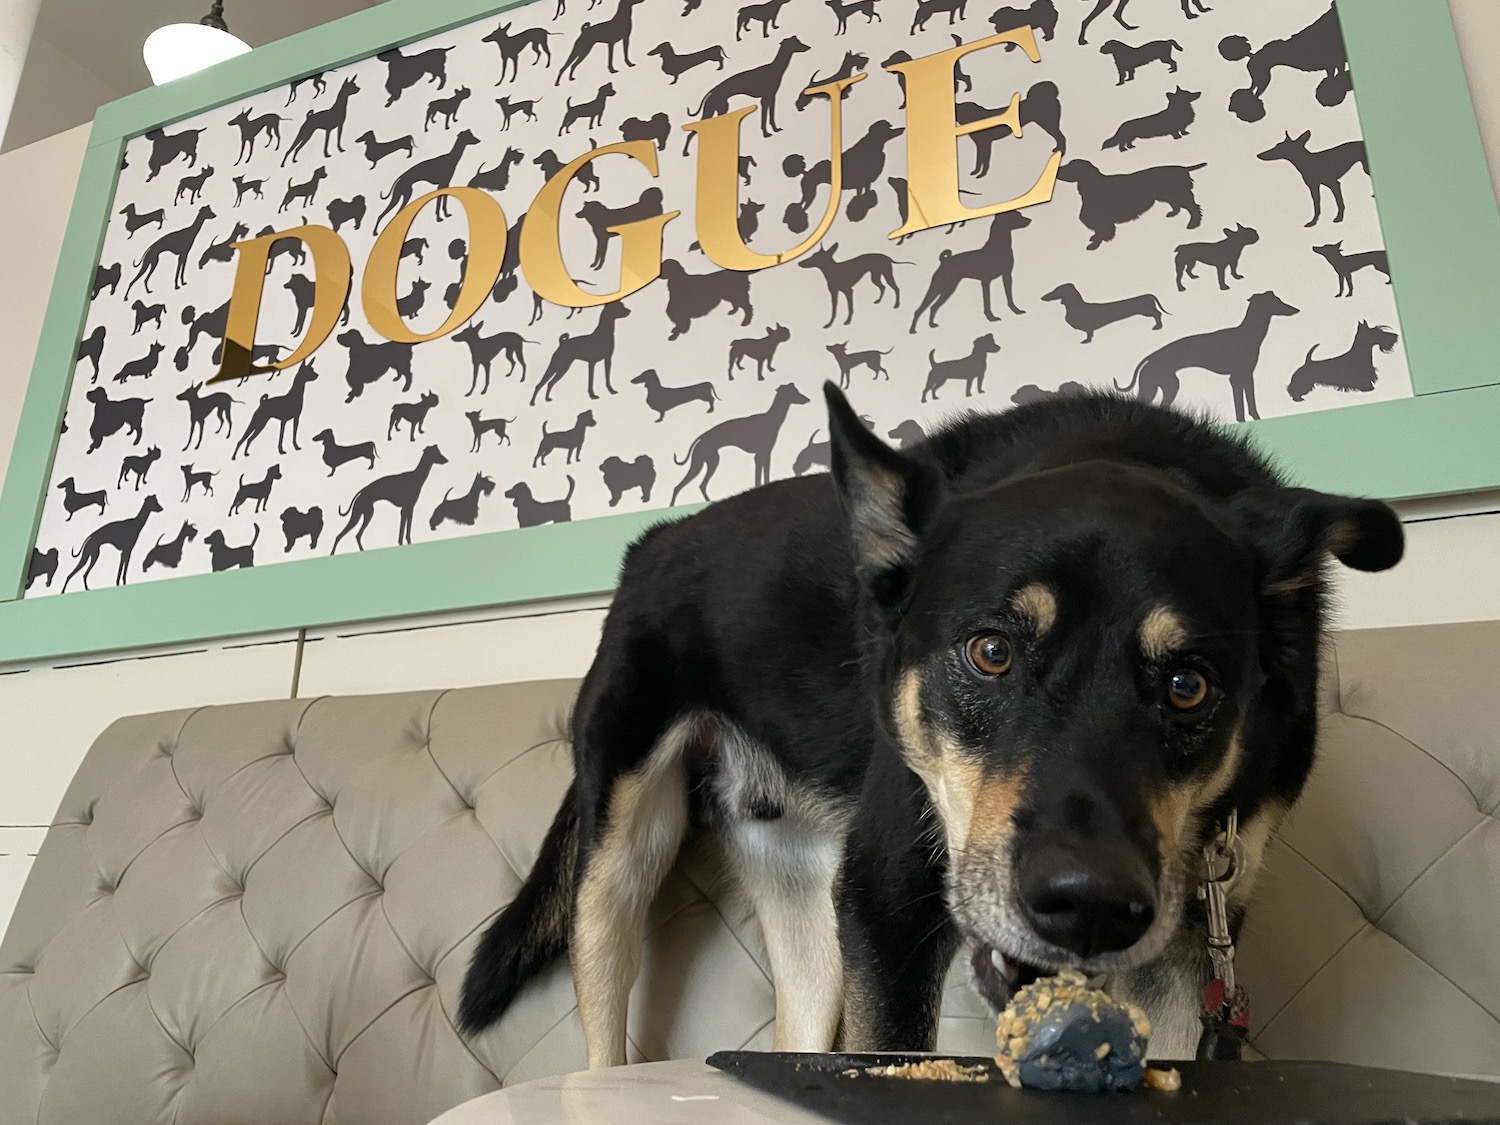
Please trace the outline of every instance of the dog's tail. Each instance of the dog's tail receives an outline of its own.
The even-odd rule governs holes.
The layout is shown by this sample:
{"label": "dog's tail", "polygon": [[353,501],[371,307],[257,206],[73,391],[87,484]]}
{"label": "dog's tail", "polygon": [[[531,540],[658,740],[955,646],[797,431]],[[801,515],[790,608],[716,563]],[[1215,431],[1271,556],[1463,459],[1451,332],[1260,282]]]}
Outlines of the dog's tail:
{"label": "dog's tail", "polygon": [[458,1024],[465,1032],[476,1033],[500,1018],[524,985],[566,951],[573,906],[578,833],[575,782],[568,790],[543,843],[537,861],[516,896],[502,910],[486,930],[474,952],[461,991]]}
{"label": "dog's tail", "polygon": [[254,524],[254,532],[251,543],[249,546],[252,550],[257,543],[260,530],[258,522]]}
{"label": "dog's tail", "polygon": [[1304,365],[1312,361],[1314,352],[1315,352],[1318,345],[1314,344],[1307,352],[1304,361]]}
{"label": "dog's tail", "polygon": [[1171,315],[1169,311],[1164,308],[1158,298],[1152,293],[1151,299],[1157,312],[1162,315]]}
{"label": "dog's tail", "polygon": [[687,465],[692,458],[697,447],[702,438],[701,434],[690,446],[684,459],[679,460],[674,453],[673,457],[674,463],[681,467]]}
{"label": "dog's tail", "polygon": [[1115,382],[1116,389],[1124,393],[1130,393],[1135,391],[1143,369],[1156,353],[1152,353],[1138,363],[1133,373],[1130,383],[1126,386],[1122,386]]}
{"label": "dog's tail", "polygon": [[575,490],[576,483],[570,474],[566,479],[569,481],[569,488],[567,493],[564,498],[564,503],[570,502]]}

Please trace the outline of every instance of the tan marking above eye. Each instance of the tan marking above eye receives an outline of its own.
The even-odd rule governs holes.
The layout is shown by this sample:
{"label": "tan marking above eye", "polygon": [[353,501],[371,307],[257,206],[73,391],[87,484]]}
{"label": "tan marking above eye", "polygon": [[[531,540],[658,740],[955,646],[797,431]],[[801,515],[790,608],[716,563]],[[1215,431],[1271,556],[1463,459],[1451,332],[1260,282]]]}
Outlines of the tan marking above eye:
{"label": "tan marking above eye", "polygon": [[1142,652],[1149,660],[1157,661],[1186,644],[1188,637],[1187,630],[1175,612],[1165,605],[1157,605],[1145,616],[1138,630],[1138,638]]}
{"label": "tan marking above eye", "polygon": [[1055,623],[1058,613],[1058,602],[1055,593],[1045,585],[1038,583],[1031,583],[1017,590],[1010,600],[1011,607],[1017,612],[1029,618],[1037,635],[1045,635]]}

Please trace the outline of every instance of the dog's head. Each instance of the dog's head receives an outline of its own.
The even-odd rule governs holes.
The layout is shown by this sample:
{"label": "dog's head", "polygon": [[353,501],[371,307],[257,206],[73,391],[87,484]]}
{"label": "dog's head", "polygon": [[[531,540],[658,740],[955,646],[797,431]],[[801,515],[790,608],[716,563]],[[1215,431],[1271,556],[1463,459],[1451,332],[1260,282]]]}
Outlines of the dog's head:
{"label": "dog's head", "polygon": [[1221,498],[1189,490],[1167,473],[1115,460],[1063,459],[990,484],[953,487],[922,449],[899,454],[865,429],[841,394],[829,386],[831,462],[850,530],[885,740],[924,786],[932,811],[930,836],[909,846],[945,856],[947,909],[967,942],[979,990],[999,1010],[1030,976],[1067,966],[1102,974],[1132,969],[1159,955],[1177,930],[1197,878],[1203,842],[1232,807],[1265,832],[1280,807],[1267,798],[1285,732],[1314,721],[1321,576],[1327,554],[1364,571],[1393,566],[1403,551],[1400,523],[1385,504],[1268,485]]}
{"label": "dog's head", "polygon": [[1129,49],[1121,41],[1112,39],[1104,43],[1100,48],[1100,53],[1107,54],[1112,56]]}

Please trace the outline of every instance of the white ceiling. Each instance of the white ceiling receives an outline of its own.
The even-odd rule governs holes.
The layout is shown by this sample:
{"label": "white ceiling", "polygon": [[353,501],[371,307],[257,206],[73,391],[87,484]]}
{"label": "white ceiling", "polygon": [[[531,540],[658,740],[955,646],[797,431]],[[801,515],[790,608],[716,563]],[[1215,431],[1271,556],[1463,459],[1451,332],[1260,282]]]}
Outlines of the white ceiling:
{"label": "white ceiling", "polygon": [[[150,80],[141,56],[141,45],[152,30],[170,22],[196,22],[209,10],[211,0],[42,0],[34,39],[3,148],[8,150],[88,121],[99,104],[149,86]],[[379,0],[225,0],[225,17],[232,31],[254,48],[374,5]]]}

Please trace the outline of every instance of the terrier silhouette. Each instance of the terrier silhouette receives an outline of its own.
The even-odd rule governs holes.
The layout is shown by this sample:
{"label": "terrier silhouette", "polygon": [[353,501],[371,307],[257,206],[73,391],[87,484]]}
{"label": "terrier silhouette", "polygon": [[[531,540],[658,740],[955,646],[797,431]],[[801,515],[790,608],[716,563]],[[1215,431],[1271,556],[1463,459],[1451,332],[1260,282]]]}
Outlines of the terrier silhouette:
{"label": "terrier silhouette", "polygon": [[1362,319],[1357,326],[1351,346],[1343,354],[1323,359],[1313,359],[1317,344],[1309,349],[1303,364],[1292,376],[1286,391],[1292,401],[1299,403],[1317,386],[1329,387],[1344,392],[1372,392],[1379,378],[1374,365],[1374,352],[1377,348],[1383,353],[1390,354],[1398,342],[1398,335],[1387,326],[1373,326]]}
{"label": "terrier silhouette", "polygon": [[456,498],[451,497],[452,489],[446,490],[443,498],[434,510],[429,522],[430,530],[436,531],[443,522],[449,521],[465,526],[472,526],[477,522],[479,504],[482,497],[491,494],[495,487],[493,479],[482,474],[477,474],[468,492]]}
{"label": "terrier silhouette", "polygon": [[937,400],[937,391],[947,380],[962,379],[965,384],[965,397],[971,397],[975,391],[983,394],[983,379],[986,372],[988,356],[999,352],[1000,347],[991,333],[975,338],[971,351],[962,357],[940,361],[936,359],[935,350],[929,352],[930,371],[920,401]]}
{"label": "terrier silhouette", "polygon": [[176,537],[168,542],[159,536],[156,544],[146,555],[142,568],[143,572],[148,571],[156,564],[168,569],[175,569],[180,565],[185,544],[195,539],[197,535],[197,527],[185,520]]}

